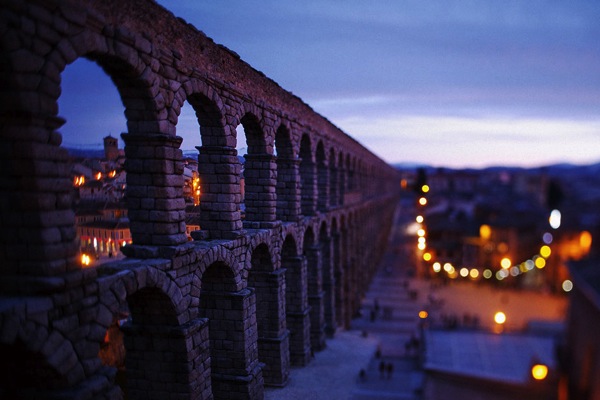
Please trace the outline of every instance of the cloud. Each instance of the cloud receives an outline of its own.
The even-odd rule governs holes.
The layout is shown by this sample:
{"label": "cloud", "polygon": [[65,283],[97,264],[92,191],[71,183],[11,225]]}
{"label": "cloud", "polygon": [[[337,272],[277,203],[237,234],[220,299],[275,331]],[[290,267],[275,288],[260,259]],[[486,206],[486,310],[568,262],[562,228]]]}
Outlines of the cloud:
{"label": "cloud", "polygon": [[357,116],[335,121],[339,126],[388,162],[398,162],[415,161],[433,164],[460,167],[478,167],[497,164],[532,165],[542,165],[558,162],[600,162],[600,148],[594,145],[600,137],[600,118],[586,121],[575,120],[491,117],[469,118],[471,117],[407,115],[395,117],[375,119],[363,119]]}

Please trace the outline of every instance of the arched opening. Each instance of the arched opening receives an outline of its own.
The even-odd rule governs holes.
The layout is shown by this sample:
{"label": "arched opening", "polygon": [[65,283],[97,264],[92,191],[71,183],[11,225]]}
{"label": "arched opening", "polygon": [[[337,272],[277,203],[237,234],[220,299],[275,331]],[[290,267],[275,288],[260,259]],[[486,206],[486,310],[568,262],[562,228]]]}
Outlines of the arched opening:
{"label": "arched opening", "polygon": [[275,147],[277,154],[277,177],[276,196],[277,200],[276,209],[276,218],[285,221],[293,221],[297,219],[300,211],[298,208],[297,195],[299,189],[298,172],[298,161],[294,156],[289,130],[283,124],[276,132],[275,143]]}
{"label": "arched opening", "polygon": [[299,256],[295,240],[291,235],[288,235],[283,242],[281,253],[281,266],[285,271],[286,324],[290,333],[289,342],[290,361],[292,365],[298,365],[302,366],[308,364],[311,356],[310,337],[310,325],[307,286],[307,276],[306,263],[304,258]]}
{"label": "arched opening", "polygon": [[321,250],[320,246],[315,241],[315,235],[310,227],[305,231],[303,246],[303,254],[306,259],[308,275],[308,299],[310,307],[311,343],[311,347],[313,351],[318,351],[323,349],[325,345],[324,299],[323,286]]}
{"label": "arched opening", "polygon": [[271,199],[275,184],[275,161],[273,156],[267,152],[265,135],[256,116],[247,112],[241,120],[241,124],[236,128],[238,156],[242,165],[242,173],[240,178],[241,194],[240,210],[244,221],[271,221],[275,219],[275,200]]}
{"label": "arched opening", "polygon": [[323,143],[319,141],[316,151],[317,182],[317,190],[318,194],[317,203],[317,207],[318,211],[324,212],[328,210],[329,188],[329,172],[326,163],[327,162]]}
{"label": "arched opening", "polygon": [[333,218],[332,222],[331,233],[332,251],[331,255],[334,280],[334,292],[335,318],[337,327],[345,327],[344,302],[345,293],[344,292],[344,283],[345,277],[343,265],[341,257],[341,239],[339,230],[337,220]]}
{"label": "arched opening", "polygon": [[[171,299],[160,288],[150,287],[139,290],[128,297],[115,316],[101,343],[98,356],[103,365],[117,369],[115,381],[127,399],[139,399],[152,397],[152,392],[158,390],[167,392],[176,390],[176,381],[185,382],[189,377],[190,355],[187,351],[185,337],[178,332],[179,325],[175,308]],[[169,358],[169,363],[164,362]]]}
{"label": "arched opening", "polygon": [[337,162],[333,146],[330,150],[329,155],[329,202],[331,207],[336,207],[339,203],[339,194],[338,171]]}
{"label": "arched opening", "polygon": [[319,232],[319,246],[321,250],[322,270],[322,285],[324,312],[325,332],[328,337],[333,337],[337,326],[335,312],[335,279],[332,258],[332,244],[331,237],[328,235],[326,223],[324,221],[321,225]]}
{"label": "arched opening", "polygon": [[[183,139],[182,146],[185,164],[184,173],[184,195],[187,191],[191,195],[186,201],[186,232],[189,237],[200,239],[206,238],[209,231],[218,231],[220,219],[214,215],[224,216],[226,210],[232,214],[237,210],[234,197],[230,195],[232,188],[225,188],[221,184],[225,178],[215,172],[221,162],[228,162],[227,157],[233,158],[225,149],[226,137],[223,125],[221,111],[215,102],[203,94],[199,93],[194,93],[187,96],[187,101],[182,108],[177,123],[177,132]],[[235,215],[229,215],[227,219],[231,222],[236,219]],[[193,146],[197,150],[196,154],[197,160],[194,160]],[[218,232],[214,232],[214,236],[218,236]],[[206,231],[201,234],[197,231]],[[229,203],[223,199],[229,199]],[[194,112],[189,109],[190,105]],[[200,130],[198,135],[198,126]]]}
{"label": "arched opening", "polygon": [[301,213],[306,216],[310,216],[315,214],[316,206],[316,198],[315,194],[316,190],[315,173],[315,165],[313,159],[310,139],[308,135],[303,135],[301,140],[300,151],[300,168],[301,188]]}
{"label": "arched opening", "polygon": [[[71,165],[70,174],[74,199],[75,223],[79,253],[78,262],[85,267],[96,266],[110,260],[123,257],[120,248],[132,243],[128,213],[128,208],[125,201],[126,184],[125,157],[122,140],[118,137],[126,130],[125,110],[117,88],[107,73],[95,62],[82,57],[65,68],[61,76],[61,95],[58,99],[59,110],[66,123],[61,129],[63,139],[62,146],[68,151]],[[128,74],[125,67],[113,61],[110,69],[115,75]],[[92,94],[94,101],[89,101]]]}
{"label": "arched opening", "polygon": [[189,240],[193,240],[192,233],[201,230],[200,217],[201,210],[200,203],[201,195],[203,190],[200,176],[198,158],[198,150],[202,145],[200,129],[200,121],[205,110],[207,100],[199,96],[191,96],[189,101],[184,102],[177,119],[176,132],[183,139],[180,148],[182,150],[183,172],[183,181],[182,196],[185,202],[185,213],[186,235]]}
{"label": "arched opening", "polygon": [[347,182],[346,170],[344,160],[344,156],[340,152],[338,161],[339,175],[339,199],[338,204],[343,205],[345,204],[346,182]]}
{"label": "arched opening", "polygon": [[255,290],[256,302],[256,317],[258,328],[258,358],[264,364],[263,375],[265,383],[275,385],[283,385],[287,380],[289,372],[289,354],[285,320],[285,294],[282,290],[285,286],[285,280],[282,271],[274,271],[268,246],[264,243],[257,246],[251,254],[251,267],[248,277],[248,286]]}
{"label": "arched opening", "polygon": [[258,359],[256,308],[254,290],[250,288],[239,290],[233,270],[226,264],[222,262],[215,262],[209,266],[202,276],[201,284],[199,315],[208,319],[208,325],[210,348],[210,363],[212,391],[214,398],[227,398],[231,392],[245,393],[249,396],[257,391],[262,392],[263,381],[261,369]]}
{"label": "arched opening", "polygon": [[348,153],[346,160],[346,169],[347,183],[346,185],[347,191],[351,193],[355,191],[355,182],[354,178],[355,170],[354,160],[350,158],[350,156]]}

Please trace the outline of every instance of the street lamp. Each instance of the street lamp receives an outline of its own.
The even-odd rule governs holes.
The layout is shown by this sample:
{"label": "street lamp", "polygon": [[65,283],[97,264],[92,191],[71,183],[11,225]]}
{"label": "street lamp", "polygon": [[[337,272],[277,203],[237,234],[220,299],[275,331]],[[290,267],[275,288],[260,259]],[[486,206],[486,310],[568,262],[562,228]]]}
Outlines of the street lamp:
{"label": "street lamp", "polygon": [[543,380],[547,377],[548,373],[548,368],[546,365],[542,364],[534,364],[531,369],[531,374],[533,378],[534,379],[539,381]]}

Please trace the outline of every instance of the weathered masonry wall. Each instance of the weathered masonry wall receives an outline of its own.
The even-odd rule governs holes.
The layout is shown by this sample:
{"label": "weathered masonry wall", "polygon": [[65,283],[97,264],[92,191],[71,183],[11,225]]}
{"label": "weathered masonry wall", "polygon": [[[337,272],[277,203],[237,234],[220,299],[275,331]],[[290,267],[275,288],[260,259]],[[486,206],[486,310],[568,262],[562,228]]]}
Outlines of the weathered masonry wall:
{"label": "weathered masonry wall", "polygon": [[[150,0],[1,0],[0,5],[0,358],[0,398],[71,399],[262,399],[264,385],[286,385],[291,365],[305,365],[338,329],[348,327],[385,246],[400,185],[394,170],[297,98],[186,23]],[[127,258],[93,268],[82,268],[78,261],[71,168],[59,129],[66,122],[57,114],[63,70],[81,57],[95,61],[112,78],[124,103],[128,132],[122,136],[126,144],[127,201],[133,244],[124,248]],[[185,234],[181,140],[177,135],[177,119],[186,100],[197,114],[201,138],[198,157],[202,187],[201,228],[189,243]],[[242,123],[247,136],[245,219],[241,217],[240,163],[236,151],[236,127]],[[125,365],[115,366],[106,354],[119,342]]]}

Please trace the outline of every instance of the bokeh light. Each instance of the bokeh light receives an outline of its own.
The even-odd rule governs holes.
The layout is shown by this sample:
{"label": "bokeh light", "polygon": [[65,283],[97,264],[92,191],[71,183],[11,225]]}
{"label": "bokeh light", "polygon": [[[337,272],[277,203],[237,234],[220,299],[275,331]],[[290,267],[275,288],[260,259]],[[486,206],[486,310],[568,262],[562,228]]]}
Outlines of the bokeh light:
{"label": "bokeh light", "polygon": [[543,269],[546,265],[546,261],[545,259],[541,257],[536,257],[534,263],[535,261],[535,266],[539,269]]}
{"label": "bokeh light", "polygon": [[571,280],[567,279],[568,280],[563,281],[562,286],[563,291],[566,292],[570,292],[573,288],[573,284]]}
{"label": "bokeh light", "polygon": [[546,378],[548,374],[548,368],[546,365],[540,364],[535,364],[534,366],[533,364],[531,371],[532,377],[536,380],[542,380]]}
{"label": "bokeh light", "polygon": [[506,257],[502,259],[500,263],[502,268],[505,269],[507,269],[511,267],[512,263],[510,259]]}
{"label": "bokeh light", "polygon": [[559,210],[555,209],[553,210],[552,210],[549,218],[549,222],[550,226],[554,229],[558,229],[560,227],[561,223],[561,214]]}
{"label": "bokeh light", "polygon": [[500,325],[505,323],[507,318],[505,313],[501,311],[498,311],[494,316],[494,320],[497,324],[501,324]]}
{"label": "bokeh light", "polygon": [[545,245],[541,247],[540,251],[540,255],[545,258],[547,258],[549,257],[551,253],[551,249],[549,246]]}

